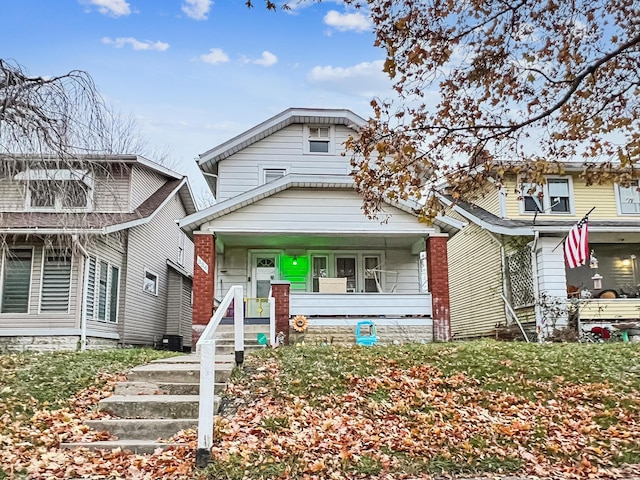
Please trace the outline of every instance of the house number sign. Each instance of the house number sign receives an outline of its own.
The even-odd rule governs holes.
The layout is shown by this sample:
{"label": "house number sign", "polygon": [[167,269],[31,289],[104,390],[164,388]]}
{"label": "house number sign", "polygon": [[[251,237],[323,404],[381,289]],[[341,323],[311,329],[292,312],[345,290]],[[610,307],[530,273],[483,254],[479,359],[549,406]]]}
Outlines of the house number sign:
{"label": "house number sign", "polygon": [[197,264],[207,275],[209,272],[209,267],[207,263],[199,256],[197,256]]}

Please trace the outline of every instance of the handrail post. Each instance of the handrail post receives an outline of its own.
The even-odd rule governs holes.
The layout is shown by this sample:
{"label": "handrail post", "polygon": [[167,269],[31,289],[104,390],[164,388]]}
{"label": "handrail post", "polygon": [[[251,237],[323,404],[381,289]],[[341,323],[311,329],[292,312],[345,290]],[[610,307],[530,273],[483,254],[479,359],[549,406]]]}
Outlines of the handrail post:
{"label": "handrail post", "polygon": [[235,361],[237,366],[242,366],[244,359],[244,313],[243,290],[242,286],[234,286],[234,339]]}
{"label": "handrail post", "polygon": [[215,376],[215,340],[211,339],[198,342],[200,349],[200,371],[199,404],[198,443],[196,454],[196,465],[200,468],[206,467],[211,458],[211,449],[213,440],[214,418],[214,398]]}
{"label": "handrail post", "polygon": [[271,296],[271,292],[268,299],[269,309],[269,337],[271,347],[276,347],[276,336],[275,319],[276,311],[275,298]]}

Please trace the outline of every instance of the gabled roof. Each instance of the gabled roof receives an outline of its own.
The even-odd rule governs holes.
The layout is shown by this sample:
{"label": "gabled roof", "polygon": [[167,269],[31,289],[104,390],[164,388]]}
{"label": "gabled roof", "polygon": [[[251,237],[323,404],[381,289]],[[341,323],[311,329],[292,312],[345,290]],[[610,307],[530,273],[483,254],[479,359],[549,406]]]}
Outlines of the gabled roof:
{"label": "gabled roof", "polygon": [[[579,219],[557,220],[551,220],[542,215],[528,219],[508,219],[502,218],[476,205],[467,202],[459,201],[454,202],[452,196],[438,195],[442,202],[469,221],[495,234],[515,236],[531,236],[535,232],[565,235]],[[640,232],[640,220],[602,220],[589,218],[589,232]]]}
{"label": "gabled roof", "polygon": [[199,155],[198,164],[202,171],[213,173],[213,166],[218,162],[262,139],[292,124],[300,123],[311,124],[346,125],[356,130],[367,122],[363,118],[346,109],[323,109],[301,108],[290,108],[229,140]]}
{"label": "gabled roof", "polygon": [[[289,188],[355,189],[355,184],[352,178],[346,175],[306,175],[288,174],[278,179],[243,193],[188,216],[179,221],[179,225],[189,236],[202,225],[218,218],[255,203],[262,199],[269,197]],[[462,223],[447,217],[439,217],[434,221],[444,232],[453,229],[461,229]],[[417,205],[413,205],[409,202],[394,202],[388,201],[387,203],[392,206],[417,217],[418,211]]]}

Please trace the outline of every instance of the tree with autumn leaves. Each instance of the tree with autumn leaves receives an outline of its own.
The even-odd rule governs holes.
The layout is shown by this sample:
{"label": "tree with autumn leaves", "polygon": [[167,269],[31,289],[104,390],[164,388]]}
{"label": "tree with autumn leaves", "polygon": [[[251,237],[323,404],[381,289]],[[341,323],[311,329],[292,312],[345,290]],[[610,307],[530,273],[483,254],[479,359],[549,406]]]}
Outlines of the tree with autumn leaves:
{"label": "tree with autumn leaves", "polygon": [[[640,157],[640,3],[630,0],[466,0],[370,0],[360,3],[348,0],[347,4],[369,11],[374,26],[375,44],[386,51],[385,71],[393,81],[398,99],[372,99],[373,117],[347,145],[353,152],[354,179],[364,198],[365,212],[375,215],[385,197],[393,199],[423,198],[429,187],[446,184],[454,198],[470,199],[490,183],[500,188],[507,173],[517,174],[524,183],[543,183],[545,174],[562,172],[562,163],[582,163],[586,184],[616,182],[626,185],[636,176]],[[423,215],[433,217],[439,209],[434,197],[425,204]],[[273,2],[267,1],[266,8],[275,9]]]}

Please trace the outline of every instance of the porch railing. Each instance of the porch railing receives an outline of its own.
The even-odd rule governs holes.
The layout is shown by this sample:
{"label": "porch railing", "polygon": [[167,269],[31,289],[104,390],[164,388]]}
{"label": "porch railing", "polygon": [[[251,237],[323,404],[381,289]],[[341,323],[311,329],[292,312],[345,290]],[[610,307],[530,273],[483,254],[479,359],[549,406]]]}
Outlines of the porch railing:
{"label": "porch railing", "polygon": [[[196,352],[200,354],[200,376],[199,399],[198,432],[198,442],[196,454],[196,464],[200,467],[205,467],[210,459],[213,436],[214,416],[215,359],[215,349],[216,343],[214,335],[217,328],[233,301],[234,306],[243,305],[243,287],[238,285],[231,287],[207,325],[196,345]],[[236,363],[240,365],[244,359],[244,308],[234,308],[234,346]]]}
{"label": "porch railing", "polygon": [[290,315],[300,314],[308,316],[346,316],[350,315],[359,316],[431,316],[432,310],[431,293],[410,294],[390,293],[359,293],[337,294],[311,293],[290,293]]}
{"label": "porch railing", "polygon": [[588,320],[634,320],[640,318],[640,298],[616,298],[614,299],[580,299],[578,304],[580,319],[581,321]]}

